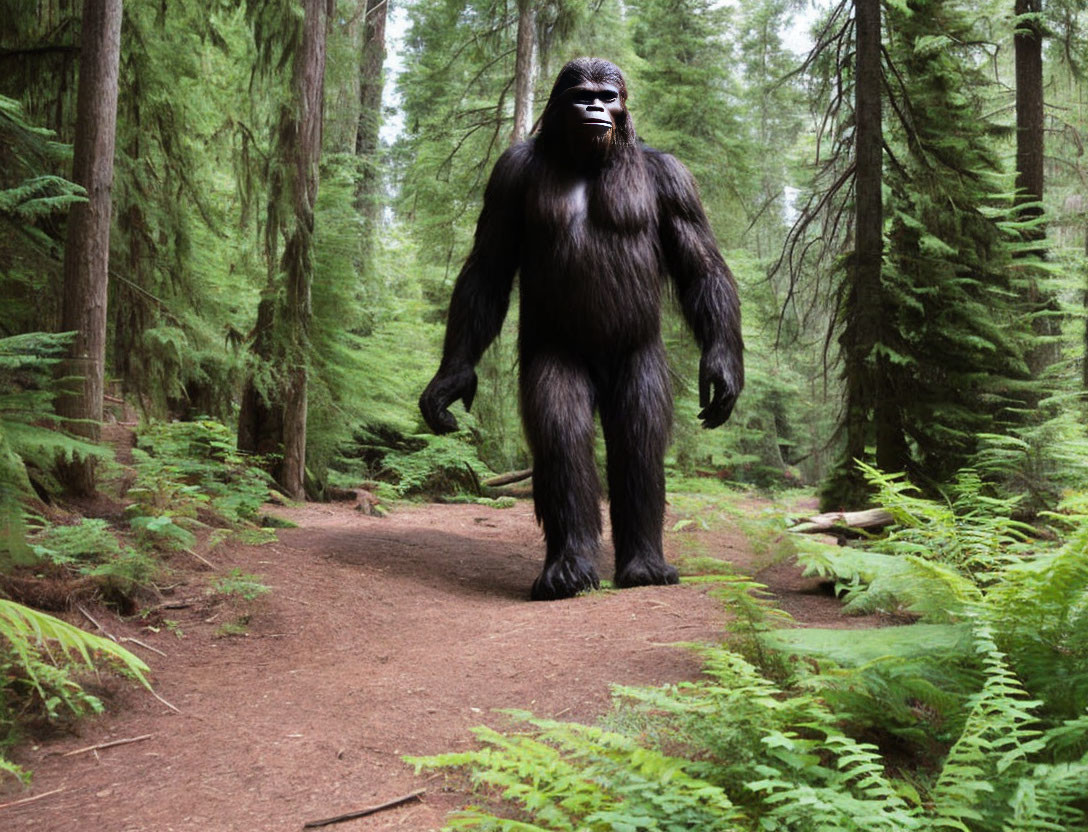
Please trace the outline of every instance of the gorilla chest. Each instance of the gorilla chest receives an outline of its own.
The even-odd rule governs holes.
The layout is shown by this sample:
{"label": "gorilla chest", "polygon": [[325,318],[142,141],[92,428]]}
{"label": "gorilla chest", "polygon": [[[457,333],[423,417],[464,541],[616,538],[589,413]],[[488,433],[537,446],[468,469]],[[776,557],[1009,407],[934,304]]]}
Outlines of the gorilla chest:
{"label": "gorilla chest", "polygon": [[544,181],[529,192],[526,216],[528,220],[521,266],[521,301],[537,316],[545,315],[564,336],[578,341],[635,337],[640,340],[658,328],[661,274],[655,224],[648,217],[625,213],[623,204],[600,192],[596,180],[571,179],[563,181]]}
{"label": "gorilla chest", "polygon": [[[544,177],[528,190],[526,207],[527,229],[527,261],[547,270],[581,271],[580,266],[585,265],[594,273],[600,273],[602,265],[614,266],[627,273],[656,269],[656,247],[653,241],[656,231],[646,212],[634,210],[632,203],[624,194],[608,193],[599,180],[574,177]],[[618,263],[613,263],[618,252],[622,252]]]}

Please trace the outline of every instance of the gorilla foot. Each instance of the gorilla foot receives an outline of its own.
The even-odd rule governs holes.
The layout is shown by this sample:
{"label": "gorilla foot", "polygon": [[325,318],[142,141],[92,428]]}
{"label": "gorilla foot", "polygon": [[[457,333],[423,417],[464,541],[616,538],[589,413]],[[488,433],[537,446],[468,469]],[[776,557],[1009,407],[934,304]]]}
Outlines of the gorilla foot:
{"label": "gorilla foot", "polygon": [[680,583],[677,569],[667,563],[659,555],[651,558],[634,558],[617,567],[614,582],[615,587],[624,588],[651,585],[667,585]]}
{"label": "gorilla foot", "polygon": [[538,601],[558,600],[572,597],[583,591],[599,588],[599,579],[593,564],[587,559],[576,557],[569,557],[555,560],[546,564],[542,573],[534,582],[531,592],[531,600]]}

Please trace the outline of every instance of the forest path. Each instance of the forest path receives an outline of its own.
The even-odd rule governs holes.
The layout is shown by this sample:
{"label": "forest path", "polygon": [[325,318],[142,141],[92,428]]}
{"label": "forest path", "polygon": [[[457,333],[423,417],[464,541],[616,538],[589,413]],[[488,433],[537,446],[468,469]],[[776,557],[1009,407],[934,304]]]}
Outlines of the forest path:
{"label": "forest path", "polygon": [[[464,749],[472,743],[471,726],[510,724],[495,708],[526,708],[542,716],[591,721],[609,708],[609,684],[657,684],[697,678],[701,661],[674,642],[717,640],[726,618],[721,605],[699,584],[602,592],[552,604],[525,600],[542,558],[542,544],[529,501],[507,509],[468,505],[428,505],[398,508],[387,518],[366,516],[345,504],[312,504],[274,512],[299,524],[265,546],[221,545],[208,556],[221,568],[256,574],[273,590],[252,604],[246,636],[216,637],[218,628],[241,611],[207,597],[210,572],[183,573],[172,598],[192,605],[162,613],[173,622],[154,633],[138,620],[121,621],[100,608],[93,613],[110,633],[137,638],[167,654],[164,658],[128,643],[152,666],[156,691],[181,711],[176,714],[140,688],[108,682],[109,713],[79,724],[77,733],[16,748],[15,760],[35,772],[32,796],[62,789],[35,802],[0,809],[0,829],[42,832],[298,832],[306,821],[333,816],[426,788],[423,800],[329,828],[336,830],[428,830],[440,827],[447,812],[468,800],[463,793],[444,792],[442,775],[416,777],[400,757]],[[760,575],[801,623],[848,627],[834,599],[822,594],[792,566],[779,563]],[[731,561],[741,573],[758,574],[762,566],[740,531],[691,529],[667,535],[669,557],[695,550]],[[65,751],[148,734],[147,740],[67,757]],[[8,792],[0,803],[28,795]]]}

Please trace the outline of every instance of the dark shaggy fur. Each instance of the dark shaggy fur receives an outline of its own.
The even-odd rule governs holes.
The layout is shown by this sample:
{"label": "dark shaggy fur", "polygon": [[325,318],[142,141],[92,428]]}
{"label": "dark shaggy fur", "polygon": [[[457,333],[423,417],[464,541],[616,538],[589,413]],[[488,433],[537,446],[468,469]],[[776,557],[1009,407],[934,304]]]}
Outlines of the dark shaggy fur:
{"label": "dark shaggy fur", "polygon": [[672,157],[639,144],[626,105],[616,119],[611,141],[571,139],[564,115],[569,90],[587,84],[613,85],[625,103],[627,90],[619,69],[600,59],[578,59],[561,70],[534,138],[511,147],[497,162],[487,188],[473,248],[456,283],[451,301],[442,364],[419,402],[427,423],[439,433],[457,428],[447,406],[461,398],[469,408],[476,390],[475,364],[502,326],[515,273],[520,273],[521,412],[534,460],[534,500],[547,545],[546,564],[531,593],[534,599],[564,598],[598,585],[595,563],[601,531],[600,490],[593,457],[594,409],[599,410],[607,448],[608,481],[618,586],[675,583],[678,574],[663,558],[664,457],[672,416],[671,393],[660,332],[660,313],[665,274],[672,277],[682,309],[702,350],[700,389],[704,426],[715,427],[727,420],[743,382],[740,310],[734,281],[718,250],[689,172]]}

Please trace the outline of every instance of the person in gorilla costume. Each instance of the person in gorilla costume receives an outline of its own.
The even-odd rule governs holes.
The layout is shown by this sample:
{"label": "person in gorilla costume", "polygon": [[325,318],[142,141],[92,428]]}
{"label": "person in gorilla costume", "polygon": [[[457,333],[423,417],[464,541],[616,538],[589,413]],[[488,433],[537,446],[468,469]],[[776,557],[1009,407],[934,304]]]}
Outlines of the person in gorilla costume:
{"label": "person in gorilla costume", "polygon": [[690,173],[674,157],[640,144],[626,106],[627,88],[618,67],[602,59],[582,58],[566,64],[557,78],[535,136],[509,148],[496,163],[488,183],[472,249],[456,282],[450,304],[442,362],[419,402],[425,421],[437,434],[457,430],[449,405],[460,399],[470,409],[478,385],[474,366],[502,327],[515,273],[520,273],[520,391],[522,419],[532,453],[535,512],[544,532],[547,558],[530,596],[538,601],[565,598],[599,585],[596,567],[601,535],[600,490],[594,456],[594,408],[599,410],[607,451],[607,472],[617,587],[677,583],[677,570],[665,562],[662,545],[665,492],[664,457],[672,421],[671,391],[659,324],[665,274],[672,277],[681,309],[701,349],[699,387],[702,425],[713,429],[728,420],[743,383],[740,311],[735,282],[718,249]]}

